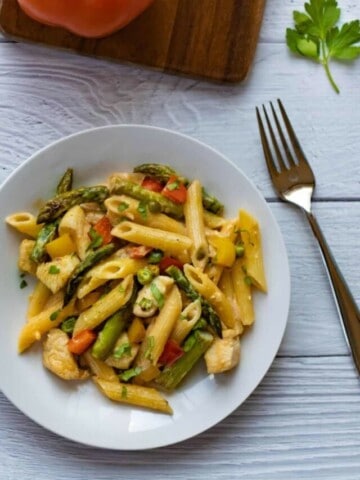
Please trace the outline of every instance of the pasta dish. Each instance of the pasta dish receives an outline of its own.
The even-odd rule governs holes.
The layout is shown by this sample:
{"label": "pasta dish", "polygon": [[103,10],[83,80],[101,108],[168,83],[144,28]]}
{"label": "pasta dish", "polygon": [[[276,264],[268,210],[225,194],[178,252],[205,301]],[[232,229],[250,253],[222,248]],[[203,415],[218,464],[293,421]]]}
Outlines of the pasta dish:
{"label": "pasta dish", "polygon": [[18,351],[22,354],[36,342],[42,342],[43,366],[63,380],[93,380],[101,392],[113,401],[135,405],[170,414],[172,410],[163,393],[177,388],[199,361],[205,361],[208,374],[218,374],[235,368],[240,362],[240,337],[254,322],[253,290],[267,291],[263,262],[260,228],[256,219],[247,211],[240,209],[236,218],[225,219],[223,206],[216,197],[208,193],[199,180],[189,180],[168,166],[160,164],[141,164],[133,172],[113,173],[105,184],[73,188],[73,170],[69,168],[60,180],[52,198],[45,202],[36,216],[26,211],[12,214],[6,218],[6,223],[25,236],[20,243],[18,265],[22,279],[21,287],[26,287],[25,274],[34,277],[36,283],[28,302],[27,319],[19,334]]}

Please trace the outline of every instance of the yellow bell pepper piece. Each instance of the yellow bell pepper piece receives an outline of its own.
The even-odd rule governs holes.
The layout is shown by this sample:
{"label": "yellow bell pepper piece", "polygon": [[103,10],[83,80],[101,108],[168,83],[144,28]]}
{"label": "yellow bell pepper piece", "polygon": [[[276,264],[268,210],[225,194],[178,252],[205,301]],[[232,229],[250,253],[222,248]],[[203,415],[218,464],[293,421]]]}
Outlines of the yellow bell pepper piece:
{"label": "yellow bell pepper piece", "polygon": [[131,324],[129,328],[128,333],[129,341],[132,343],[140,343],[145,337],[146,331],[144,326],[142,322],[139,318],[136,317]]}
{"label": "yellow bell pepper piece", "polygon": [[50,242],[46,246],[46,250],[49,255],[53,259],[74,253],[76,252],[76,246],[69,234],[65,233],[67,234],[62,235],[56,239]]}
{"label": "yellow bell pepper piece", "polygon": [[213,259],[213,263],[226,267],[231,267],[234,262],[236,257],[235,246],[231,240],[227,237],[215,236],[215,235],[210,237],[209,241],[216,250],[216,254]]}

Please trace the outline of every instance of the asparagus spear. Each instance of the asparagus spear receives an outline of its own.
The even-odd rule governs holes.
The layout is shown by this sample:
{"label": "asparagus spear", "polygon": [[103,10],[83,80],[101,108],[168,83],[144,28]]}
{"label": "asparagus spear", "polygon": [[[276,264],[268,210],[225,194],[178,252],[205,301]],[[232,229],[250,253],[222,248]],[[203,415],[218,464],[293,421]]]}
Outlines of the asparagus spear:
{"label": "asparagus spear", "polygon": [[146,202],[148,204],[158,204],[161,212],[165,213],[177,219],[181,219],[183,216],[183,209],[182,205],[173,202],[159,193],[148,190],[144,188],[140,185],[127,180],[115,175],[113,175],[110,182],[110,190],[111,194],[123,194],[128,195],[138,200]]}
{"label": "asparagus spear", "polygon": [[138,290],[138,289],[135,283],[132,294],[128,302],[119,310],[106,321],[104,326],[100,332],[97,339],[92,348],[92,355],[97,359],[102,360],[106,359],[113,349],[120,335],[126,327],[128,322],[131,317],[134,302],[135,302]]}
{"label": "asparagus spear", "polygon": [[147,163],[138,166],[134,168],[134,173],[142,173],[149,176],[153,177],[160,181],[165,183],[169,181],[170,177],[175,176],[185,185],[188,185],[189,182],[188,179],[180,175],[174,170],[170,167],[162,164]]}
{"label": "asparagus spear", "polygon": [[[188,179],[180,175],[174,170],[170,167],[166,165],[149,163],[140,165],[134,168],[134,172],[141,173],[153,177],[162,182],[168,182],[171,176],[175,176],[186,186],[190,183]],[[216,214],[221,214],[224,207],[217,198],[211,195],[203,188],[202,195],[202,202],[205,209],[210,211]]]}
{"label": "asparagus spear", "polygon": [[177,284],[192,301],[196,300],[199,298],[201,302],[202,312],[203,316],[213,328],[220,338],[222,338],[222,332],[221,323],[219,318],[215,311],[208,301],[204,298],[193,288],[191,284],[181,270],[177,266],[172,265],[166,269],[166,273],[174,279]]}
{"label": "asparagus spear", "polygon": [[55,238],[57,232],[58,220],[53,222],[49,223],[42,227],[36,239],[36,242],[32,251],[30,255],[30,259],[36,263],[42,262],[45,258],[47,254],[45,248],[47,244]]}
{"label": "asparagus spear", "polygon": [[213,340],[213,336],[209,332],[198,330],[193,333],[194,342],[191,348],[179,359],[171,365],[165,368],[155,381],[160,386],[167,390],[174,390],[178,385],[190,371],[210,346]]}
{"label": "asparagus spear", "polygon": [[72,190],[73,176],[73,170],[72,168],[68,168],[65,172],[63,176],[60,180],[57,187],[56,191],[57,195],[62,194],[64,193]]}
{"label": "asparagus spear", "polygon": [[65,294],[64,301],[64,306],[68,303],[74,295],[77,288],[87,271],[91,269],[95,265],[103,259],[108,256],[112,254],[116,248],[115,244],[111,243],[107,245],[89,253],[85,258],[76,268],[70,278],[68,282]]}
{"label": "asparagus spear", "polygon": [[92,187],[83,187],[63,193],[49,200],[41,209],[37,218],[37,223],[47,223],[56,219],[63,215],[71,208],[76,205],[87,202],[92,202],[103,203],[105,199],[109,196],[109,191],[107,187],[103,186],[96,186]]}

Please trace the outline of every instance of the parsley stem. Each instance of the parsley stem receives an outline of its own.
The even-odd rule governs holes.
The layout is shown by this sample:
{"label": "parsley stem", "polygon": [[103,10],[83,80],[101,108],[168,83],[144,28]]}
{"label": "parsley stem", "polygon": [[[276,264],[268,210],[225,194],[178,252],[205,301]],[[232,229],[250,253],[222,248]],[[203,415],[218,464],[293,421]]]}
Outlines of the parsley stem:
{"label": "parsley stem", "polygon": [[339,95],[340,91],[332,76],[329,66],[328,60],[327,58],[322,61],[323,65],[328,78],[332,86],[336,92],[337,93],[338,93]]}

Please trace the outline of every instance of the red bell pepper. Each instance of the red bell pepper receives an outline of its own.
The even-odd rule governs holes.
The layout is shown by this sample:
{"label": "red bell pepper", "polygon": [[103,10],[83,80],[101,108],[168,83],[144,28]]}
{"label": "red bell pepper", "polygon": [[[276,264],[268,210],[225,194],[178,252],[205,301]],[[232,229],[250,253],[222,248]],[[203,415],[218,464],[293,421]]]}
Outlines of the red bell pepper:
{"label": "red bell pepper", "polygon": [[175,176],[171,176],[166,185],[162,191],[162,195],[163,195],[174,202],[180,204],[186,203],[187,194],[187,190],[184,184]]}
{"label": "red bell pepper", "polygon": [[108,217],[104,216],[103,216],[93,227],[96,232],[101,236],[103,240],[102,245],[105,245],[112,242],[113,238],[111,234],[112,226],[112,225]]}
{"label": "red bell pepper", "polygon": [[183,349],[181,348],[175,340],[169,339],[166,343],[163,351],[159,359],[159,363],[163,365],[167,365],[168,366],[172,364],[181,357],[184,353]]}
{"label": "red bell pepper", "polygon": [[141,186],[146,189],[152,191],[160,193],[163,189],[163,184],[159,181],[150,177],[145,177],[143,181],[142,182]]}
{"label": "red bell pepper", "polygon": [[96,340],[97,336],[95,332],[89,329],[87,329],[80,332],[71,339],[69,340],[68,344],[68,348],[71,353],[78,355],[80,355],[86,351],[92,344]]}
{"label": "red bell pepper", "polygon": [[182,270],[184,265],[183,264],[180,260],[173,258],[174,257],[165,256],[160,262],[159,264],[160,272],[163,273],[165,272],[167,268],[171,266],[175,266]]}
{"label": "red bell pepper", "polygon": [[125,26],[138,16],[148,7],[152,4],[154,0],[18,0],[19,5],[25,13],[33,19],[45,24],[52,26],[58,26],[63,27],[76,34],[85,37],[94,38],[106,36]]}

